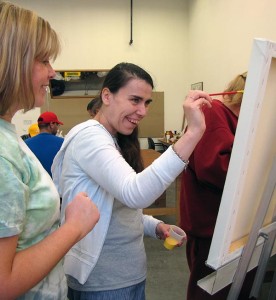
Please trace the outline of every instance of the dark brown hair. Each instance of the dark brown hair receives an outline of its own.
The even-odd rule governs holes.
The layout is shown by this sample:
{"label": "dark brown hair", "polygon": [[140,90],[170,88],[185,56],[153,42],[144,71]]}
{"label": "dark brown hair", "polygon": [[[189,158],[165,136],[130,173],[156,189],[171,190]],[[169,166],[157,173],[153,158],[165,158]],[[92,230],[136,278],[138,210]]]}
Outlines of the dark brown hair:
{"label": "dark brown hair", "polygon": [[[125,86],[130,80],[135,78],[144,80],[154,88],[153,80],[149,74],[145,70],[138,66],[134,64],[130,63],[119,63],[109,71],[107,75],[103,84],[102,89],[107,88],[109,89],[111,93],[116,93],[121,88]],[[140,172],[144,169],[141,155],[139,139],[138,138],[138,127],[136,127],[130,135],[125,135],[118,132],[117,137],[118,145],[120,146],[122,155],[129,164],[137,173]]]}

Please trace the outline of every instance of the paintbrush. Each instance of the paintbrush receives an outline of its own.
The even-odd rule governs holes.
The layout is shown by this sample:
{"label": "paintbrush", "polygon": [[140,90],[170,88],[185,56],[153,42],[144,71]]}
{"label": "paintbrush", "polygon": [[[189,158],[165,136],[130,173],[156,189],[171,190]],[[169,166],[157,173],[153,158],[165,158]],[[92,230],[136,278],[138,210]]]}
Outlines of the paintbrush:
{"label": "paintbrush", "polygon": [[214,93],[208,95],[210,96],[225,95],[230,95],[239,93],[243,93],[245,91],[243,90],[238,90],[240,91],[234,91],[226,92]]}

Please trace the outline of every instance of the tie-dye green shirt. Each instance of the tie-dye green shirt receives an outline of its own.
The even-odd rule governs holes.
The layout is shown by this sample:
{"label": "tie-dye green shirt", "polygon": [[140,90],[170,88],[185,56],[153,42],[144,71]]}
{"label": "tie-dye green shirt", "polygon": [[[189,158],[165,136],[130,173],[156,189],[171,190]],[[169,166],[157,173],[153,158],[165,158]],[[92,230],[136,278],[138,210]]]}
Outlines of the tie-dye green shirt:
{"label": "tie-dye green shirt", "polygon": [[[0,238],[8,237],[18,235],[18,239],[17,252],[38,243],[58,227],[59,221],[59,211],[60,199],[55,187],[50,177],[24,142],[16,133],[15,126],[1,119],[0,120],[0,206]],[[61,263],[59,263],[51,272],[51,273],[31,290],[18,299],[54,299],[58,300],[65,299],[67,290],[66,281]]]}

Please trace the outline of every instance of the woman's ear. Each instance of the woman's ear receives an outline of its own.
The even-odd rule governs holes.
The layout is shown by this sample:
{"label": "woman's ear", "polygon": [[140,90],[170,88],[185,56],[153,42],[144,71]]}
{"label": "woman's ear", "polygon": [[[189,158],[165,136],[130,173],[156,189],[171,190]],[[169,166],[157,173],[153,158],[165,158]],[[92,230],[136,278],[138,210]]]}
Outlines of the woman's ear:
{"label": "woman's ear", "polygon": [[111,100],[112,94],[108,88],[106,87],[104,88],[103,89],[101,94],[102,100],[102,101],[105,105],[109,105]]}

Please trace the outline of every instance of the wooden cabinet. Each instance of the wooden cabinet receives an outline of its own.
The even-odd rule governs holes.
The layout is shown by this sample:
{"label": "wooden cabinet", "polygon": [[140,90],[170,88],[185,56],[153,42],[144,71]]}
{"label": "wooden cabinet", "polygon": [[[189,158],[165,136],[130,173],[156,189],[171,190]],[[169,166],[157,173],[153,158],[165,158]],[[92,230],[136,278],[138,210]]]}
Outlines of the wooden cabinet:
{"label": "wooden cabinet", "polygon": [[[170,195],[167,194],[168,190],[163,193],[154,203],[154,204],[147,208],[146,207],[143,211],[145,215],[146,214],[154,216],[171,215],[175,215],[176,217],[176,224],[180,223],[179,222],[179,211],[180,191],[180,187],[181,175],[179,175],[175,182],[171,185],[170,190],[174,189],[173,193],[169,193]],[[146,150],[141,150],[141,152],[144,164],[145,167],[149,166],[153,161],[161,155],[160,153],[154,150],[150,149],[144,149]],[[167,201],[167,196],[173,197],[175,201]],[[167,206],[170,204],[167,202],[173,202],[175,206]]]}

